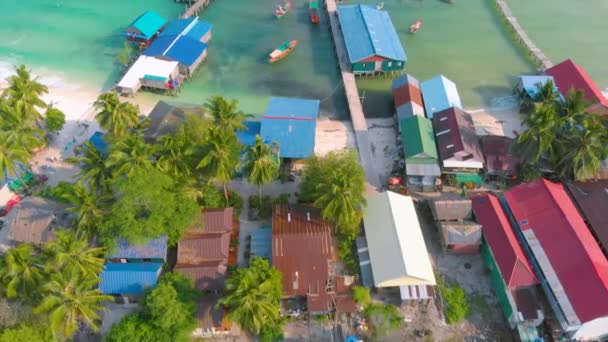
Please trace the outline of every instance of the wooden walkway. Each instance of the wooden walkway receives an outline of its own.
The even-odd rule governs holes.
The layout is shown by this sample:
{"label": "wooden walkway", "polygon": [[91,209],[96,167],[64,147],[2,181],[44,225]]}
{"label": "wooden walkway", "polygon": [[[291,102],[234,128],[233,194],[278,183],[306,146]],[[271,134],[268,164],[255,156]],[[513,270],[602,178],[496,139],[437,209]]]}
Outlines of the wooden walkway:
{"label": "wooden walkway", "polygon": [[549,59],[534,43],[529,37],[526,32],[519,23],[517,19],[512,12],[505,0],[495,0],[500,13],[513,31],[514,31],[520,41],[533,58],[541,67],[544,70],[553,66],[553,63]]}
{"label": "wooden walkway", "polygon": [[352,123],[354,128],[356,142],[359,153],[360,161],[366,172],[366,178],[369,184],[379,189],[381,185],[380,179],[373,160],[373,156],[370,142],[367,123],[365,118],[356,83],[354,74],[352,72],[345,44],[342,37],[336,11],[336,0],[325,0],[327,10],[335,48],[338,59]]}
{"label": "wooden walkway", "polygon": [[182,18],[189,18],[193,16],[198,15],[200,11],[205,9],[214,1],[212,0],[197,0],[196,2],[188,0],[175,0],[175,2],[184,3],[190,3],[190,7],[187,8],[184,14],[179,17]]}

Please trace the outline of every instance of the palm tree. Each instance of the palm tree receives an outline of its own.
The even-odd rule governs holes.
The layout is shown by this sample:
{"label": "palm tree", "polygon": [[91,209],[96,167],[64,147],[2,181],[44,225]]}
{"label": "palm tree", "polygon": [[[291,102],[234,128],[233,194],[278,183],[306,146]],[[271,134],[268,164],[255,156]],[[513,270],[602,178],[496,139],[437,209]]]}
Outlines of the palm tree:
{"label": "palm tree", "polygon": [[243,122],[249,116],[238,109],[238,100],[228,100],[221,96],[213,96],[205,103],[205,107],[212,117],[215,125],[224,129],[229,132],[233,132],[237,130],[241,130],[245,129]]}
{"label": "palm tree", "polygon": [[116,92],[112,91],[107,93],[101,94],[95,102],[95,106],[99,111],[96,116],[96,118],[102,128],[106,130],[116,137],[124,137],[129,129],[136,126],[139,120],[138,115],[138,108],[130,103],[126,102],[121,102]]}
{"label": "palm tree", "polygon": [[240,146],[234,133],[230,134],[226,132],[220,127],[209,127],[205,139],[203,146],[204,156],[197,165],[197,168],[202,170],[205,174],[222,184],[226,201],[228,203],[227,183],[231,181],[234,172],[238,166],[240,154]]}
{"label": "palm tree", "polygon": [[336,224],[337,228],[346,231],[357,228],[362,218],[362,207],[365,202],[363,193],[353,188],[351,176],[340,170],[334,170],[317,184],[317,192],[319,195],[314,202],[315,206],[321,208],[323,217],[330,219]]}
{"label": "palm tree", "polygon": [[158,161],[157,166],[160,170],[169,175],[175,177],[188,176],[192,176],[191,162],[194,152],[194,148],[188,140],[182,127],[173,135],[166,135],[161,138],[158,150]]}
{"label": "palm tree", "polygon": [[33,121],[40,125],[42,122],[43,118],[36,108],[45,108],[46,104],[41,98],[41,96],[48,93],[48,87],[42,84],[38,81],[38,77],[32,78],[30,71],[22,64],[15,67],[15,75],[8,77],[8,87],[2,92],[2,97],[7,100],[10,105],[16,107],[23,107]]}
{"label": "palm tree", "polygon": [[0,104],[0,129],[8,133],[7,143],[16,146],[21,146],[30,152],[45,145],[44,133],[41,129],[37,128],[36,124],[23,106],[12,106],[5,102]]}
{"label": "palm tree", "polygon": [[22,146],[9,143],[10,133],[0,131],[0,181],[4,182],[7,177],[17,176],[19,172],[19,165],[27,164],[31,157],[30,152]]}
{"label": "palm tree", "polygon": [[65,210],[73,213],[77,216],[76,220],[77,232],[89,238],[95,233],[94,229],[105,213],[104,208],[106,202],[109,198],[108,194],[100,196],[88,190],[81,184],[75,184],[72,190],[60,195],[62,196],[60,197],[69,202],[73,206]]}
{"label": "palm tree", "polygon": [[515,153],[521,157],[527,162],[531,164],[536,164],[543,155],[546,155],[551,161],[555,155],[555,144],[560,128],[557,110],[554,106],[539,106],[523,120],[529,128],[524,132],[518,136],[513,147]]}
{"label": "palm tree", "polygon": [[91,142],[87,141],[84,145],[78,148],[80,155],[75,157],[68,158],[66,161],[80,164],[80,170],[77,175],[81,184],[85,181],[89,184],[91,190],[98,192],[105,193],[109,192],[109,187],[112,176],[110,168],[106,164],[106,156],[99,151]]}
{"label": "palm tree", "polygon": [[133,134],[129,134],[125,139],[114,143],[106,162],[106,166],[111,169],[114,175],[122,175],[131,176],[136,173],[143,170],[151,170],[154,166],[154,161],[153,157],[154,151],[154,146],[147,144],[141,136]]}
{"label": "palm tree", "polygon": [[75,331],[78,330],[78,323],[83,322],[96,332],[98,329],[97,322],[101,319],[98,312],[105,308],[101,305],[105,301],[111,301],[113,297],[101,294],[99,289],[96,289],[99,280],[94,276],[90,274],[85,275],[80,273],[75,270],[66,270],[66,271],[55,273],[47,284],[43,286],[44,294],[44,299],[33,311],[38,314],[45,314],[49,319],[51,329],[55,338],[66,340],[71,339]]}
{"label": "palm tree", "polygon": [[44,277],[44,272],[38,256],[35,253],[33,245],[29,244],[22,244],[7,251],[5,257],[5,268],[2,275],[6,282],[6,294],[8,298],[14,298],[19,295],[23,298],[28,298],[33,295],[37,291],[40,284]]}
{"label": "palm tree", "polygon": [[248,177],[249,183],[258,185],[258,194],[261,202],[262,194],[262,186],[273,181],[278,175],[279,169],[278,160],[278,156],[275,157],[272,147],[264,143],[261,137],[257,134],[255,144],[249,148],[244,157],[245,163],[243,168]]}
{"label": "palm tree", "polygon": [[587,116],[586,110],[589,105],[588,101],[585,100],[583,91],[571,89],[568,93],[560,107],[560,111],[559,112],[560,116],[564,122],[563,124],[573,124],[582,119],[582,116]]}
{"label": "palm tree", "polygon": [[103,255],[104,249],[100,247],[90,247],[87,240],[78,238],[75,232],[66,230],[62,230],[55,233],[55,238],[45,246],[45,251],[51,261],[47,263],[50,268],[49,271],[62,272],[68,269],[77,271],[85,275],[89,274],[97,277],[102,270],[104,263]]}
{"label": "palm tree", "polygon": [[553,81],[550,80],[541,86],[539,83],[538,90],[539,88],[538,94],[538,98],[537,98],[539,102],[545,105],[558,105],[560,95],[556,90],[555,85]]}

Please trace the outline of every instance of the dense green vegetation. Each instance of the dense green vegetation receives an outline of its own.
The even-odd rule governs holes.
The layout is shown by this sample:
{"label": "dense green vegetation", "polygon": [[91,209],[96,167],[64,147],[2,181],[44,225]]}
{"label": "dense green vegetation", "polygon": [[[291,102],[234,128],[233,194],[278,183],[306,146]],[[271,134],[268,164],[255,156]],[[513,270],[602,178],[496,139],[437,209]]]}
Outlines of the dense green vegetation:
{"label": "dense green vegetation", "polygon": [[248,174],[248,180],[250,184],[254,184],[258,186],[258,192],[259,200],[262,201],[262,189],[263,185],[270,183],[278,177],[279,169],[278,156],[273,150],[273,146],[268,145],[263,142],[262,138],[258,135],[256,138],[255,144],[248,149],[245,155],[243,169],[246,174]]}
{"label": "dense green vegetation", "polygon": [[380,338],[389,334],[392,330],[400,328],[404,318],[400,316],[399,309],[395,306],[390,304],[374,303],[371,296],[370,289],[360,286],[354,286],[352,290],[354,299],[363,309],[363,314],[367,321],[371,329],[371,335],[375,338]]}
{"label": "dense green vegetation", "polygon": [[446,320],[448,324],[456,323],[466,318],[469,313],[470,309],[466,294],[463,288],[456,283],[447,283],[437,276],[437,289],[443,298],[446,306],[444,309]]}
{"label": "dense green vegetation", "polygon": [[282,326],[284,322],[280,315],[280,301],[282,289],[282,275],[265,260],[260,258],[252,258],[250,267],[236,270],[227,281],[226,286],[227,295],[220,300],[220,304],[225,306],[230,310],[226,318],[237,323],[243,329],[254,336],[258,336],[264,341],[273,341],[280,338]]}
{"label": "dense green vegetation", "polygon": [[119,323],[113,326],[110,332],[105,338],[105,342],[146,342],[150,341],[161,342],[167,342],[192,341],[190,336],[196,325],[196,309],[194,304],[201,293],[195,287],[191,279],[179,273],[167,273],[160,278],[157,287],[145,294],[143,301],[143,306],[141,310],[127,316]]}
{"label": "dense green vegetation", "polygon": [[524,161],[523,171],[526,179],[533,179],[539,176],[537,172],[531,172],[531,169],[540,169],[539,164],[543,164],[562,180],[567,180],[571,179],[583,181],[593,178],[601,167],[601,162],[608,158],[608,135],[607,124],[600,116],[591,114],[586,111],[589,105],[584,99],[584,93],[580,90],[572,90],[561,100],[551,81],[544,86],[540,88],[540,101],[536,103],[524,102],[523,110],[529,113],[523,121],[529,128],[517,138],[513,149]]}

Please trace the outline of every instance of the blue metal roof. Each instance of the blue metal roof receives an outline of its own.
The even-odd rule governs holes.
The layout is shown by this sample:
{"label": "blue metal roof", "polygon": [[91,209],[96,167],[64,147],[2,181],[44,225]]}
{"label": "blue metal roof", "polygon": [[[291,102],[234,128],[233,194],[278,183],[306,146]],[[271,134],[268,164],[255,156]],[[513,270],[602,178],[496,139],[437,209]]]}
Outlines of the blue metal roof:
{"label": "blue metal roof", "polygon": [[169,36],[183,35],[200,41],[203,36],[212,29],[212,25],[205,21],[199,21],[197,17],[190,17],[192,18],[178,19],[174,20],[170,23],[166,27],[161,34],[160,37]]}
{"label": "blue metal roof", "polygon": [[261,121],[245,121],[244,124],[246,128],[242,131],[237,131],[236,134],[239,140],[243,145],[248,146],[253,146],[255,143],[256,135],[259,135],[261,130]]}
{"label": "blue metal roof", "polygon": [[162,267],[162,263],[109,263],[104,266],[104,269],[100,275],[100,280],[99,289],[104,294],[137,295],[141,295],[146,288],[152,288],[156,286],[159,274]]}
{"label": "blue metal roof", "polygon": [[421,82],[420,87],[421,90],[427,117],[431,119],[434,113],[453,107],[456,107],[462,110],[462,105],[456,86],[453,82],[442,75],[440,75],[428,80]]}
{"label": "blue metal roof", "polygon": [[166,23],[166,20],[156,12],[152,10],[149,10],[137,18],[132,22],[130,26],[136,29],[142,33],[140,38],[148,39],[155,35]]}
{"label": "blue metal roof", "polygon": [[380,56],[393,60],[407,62],[407,57],[399,38],[388,13],[367,5],[342,5],[337,7],[337,12],[344,38],[350,61],[352,63],[374,56]]}
{"label": "blue metal roof", "polygon": [[143,53],[143,55],[155,57],[158,56],[163,56],[187,66],[191,66],[204,52],[208,45],[197,40],[187,36],[169,35],[157,38]]}
{"label": "blue metal roof", "polygon": [[186,35],[192,38],[200,41],[204,35],[205,36],[212,28],[212,24],[209,23],[205,21],[198,21],[188,32]]}
{"label": "blue metal roof", "polygon": [[520,78],[520,87],[524,89],[530,98],[535,99],[537,98],[539,91],[539,84],[542,88],[548,81],[552,81],[554,85],[554,89],[557,94],[558,90],[555,84],[554,78],[551,76],[533,76],[521,75]]}
{"label": "blue metal roof", "polygon": [[108,151],[107,150],[108,145],[104,138],[104,133],[99,131],[96,131],[89,139],[89,140],[93,145],[100,153],[104,154]]}
{"label": "blue metal roof", "polygon": [[275,97],[271,99],[261,123],[261,130],[260,134],[266,143],[277,142],[279,145],[279,156],[282,158],[303,159],[314,155],[316,124],[316,120],[318,116],[320,100],[313,100]]}
{"label": "blue metal roof", "polygon": [[141,245],[132,245],[125,239],[120,239],[116,248],[116,251],[107,256],[107,258],[116,259],[166,259],[167,249],[167,236],[165,235],[156,239],[152,239]]}
{"label": "blue metal roof", "polygon": [[260,229],[254,229],[251,233],[250,249],[251,257],[258,257],[263,258],[270,261],[272,256],[272,229],[269,227],[265,227]]}

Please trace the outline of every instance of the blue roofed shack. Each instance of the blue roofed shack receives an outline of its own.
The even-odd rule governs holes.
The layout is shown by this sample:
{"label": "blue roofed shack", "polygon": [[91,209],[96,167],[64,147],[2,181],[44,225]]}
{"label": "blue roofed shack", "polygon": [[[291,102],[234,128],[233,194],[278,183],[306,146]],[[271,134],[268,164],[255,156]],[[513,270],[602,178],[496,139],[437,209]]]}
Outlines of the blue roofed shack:
{"label": "blue roofed shack", "polygon": [[270,101],[261,123],[261,136],[264,141],[268,143],[275,142],[279,144],[279,155],[282,158],[297,159],[302,159],[310,157],[314,154],[316,126],[316,120],[318,116],[320,101],[316,100],[289,98],[273,97]]}
{"label": "blue roofed shack", "polygon": [[206,43],[211,39],[211,33],[212,25],[205,21],[200,21],[198,17],[194,17],[186,18],[182,18],[174,20],[167,25],[160,35],[160,37],[169,36],[182,35],[187,36],[201,42]]}
{"label": "blue roofed shack", "polygon": [[337,13],[352,69],[354,74],[362,74],[403,70],[407,61],[407,57],[388,13],[367,5],[342,5],[337,7]]}
{"label": "blue roofed shack", "polygon": [[99,289],[103,294],[114,295],[120,295],[135,296],[142,295],[147,288],[154,288],[157,284],[158,278],[162,268],[162,263],[107,263],[100,275],[100,282]]}
{"label": "blue roofed shack", "polygon": [[165,235],[158,238],[150,240],[140,245],[135,245],[131,244],[125,239],[120,239],[115,250],[107,256],[107,259],[124,259],[131,262],[134,261],[144,261],[163,262],[166,260],[167,250],[167,236]]}
{"label": "blue roofed shack", "polygon": [[554,88],[555,93],[560,93],[555,85],[554,77],[549,76],[523,75],[520,78],[517,88],[520,95],[526,95],[533,100],[537,100],[541,87],[545,86],[549,81],[553,82]]}
{"label": "blue roofed shack", "polygon": [[168,35],[157,38],[143,53],[144,56],[158,57],[178,62],[179,64],[180,73],[189,76],[195,71],[207,55],[207,44],[201,42],[188,36],[176,35]]}
{"label": "blue roofed shack", "polygon": [[244,121],[245,130],[239,131],[236,132],[237,137],[242,145],[249,146],[253,146],[255,143],[256,136],[260,134],[261,130],[261,121]]}
{"label": "blue roofed shack", "polygon": [[166,20],[156,12],[151,9],[140,16],[131,23],[127,29],[123,34],[130,40],[141,42],[148,41],[153,38],[166,23]]}
{"label": "blue roofed shack", "polygon": [[106,154],[107,152],[108,145],[104,138],[104,133],[99,131],[97,131],[89,138],[89,142],[102,154]]}
{"label": "blue roofed shack", "polygon": [[264,227],[260,229],[254,229],[251,233],[250,250],[251,258],[258,257],[263,258],[271,262],[272,252],[272,231],[271,227]]}
{"label": "blue roofed shack", "polygon": [[455,83],[448,79],[443,75],[439,75],[429,80],[424,81],[420,84],[427,118],[432,119],[434,113],[439,112],[452,107],[462,109],[462,105]]}

